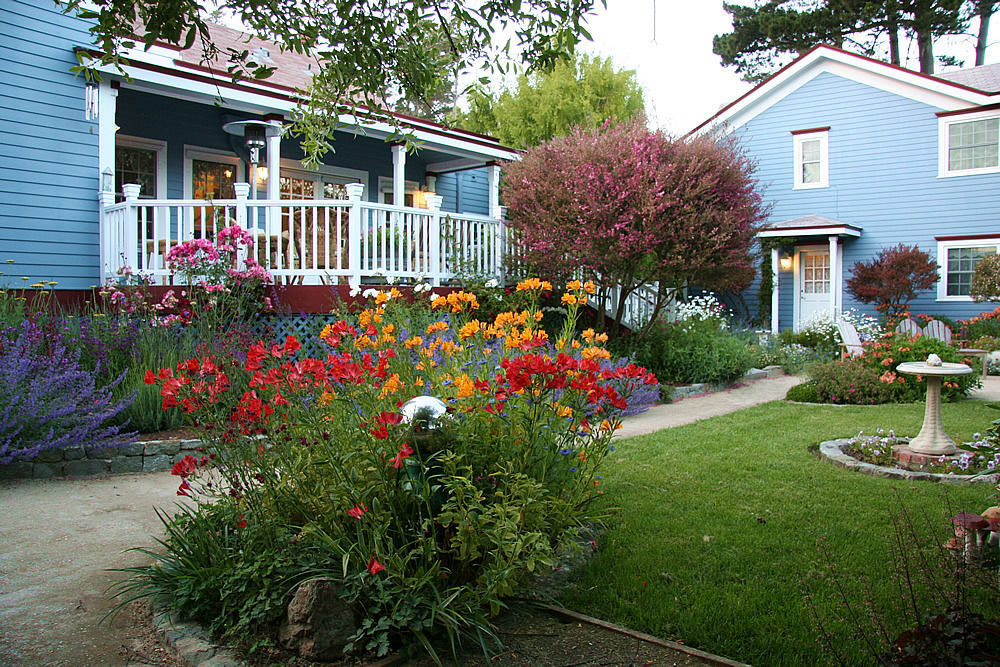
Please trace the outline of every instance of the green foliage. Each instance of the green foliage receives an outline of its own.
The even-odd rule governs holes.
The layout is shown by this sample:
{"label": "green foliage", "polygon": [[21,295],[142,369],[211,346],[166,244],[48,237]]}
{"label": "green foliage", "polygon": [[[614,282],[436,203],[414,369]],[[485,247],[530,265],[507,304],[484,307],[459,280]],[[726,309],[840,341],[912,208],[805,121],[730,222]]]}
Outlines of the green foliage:
{"label": "green foliage", "polygon": [[991,254],[981,259],[977,264],[971,281],[970,294],[976,302],[993,301],[1000,301],[1000,254]]}
{"label": "green foliage", "polygon": [[[977,362],[960,354],[956,348],[936,339],[925,336],[910,337],[905,335],[894,335],[865,345],[865,353],[861,356],[814,366],[810,372],[811,382],[815,387],[821,402],[864,405],[891,402],[913,402],[922,400],[926,392],[926,383],[914,376],[898,374],[894,370],[902,362],[925,361],[930,354],[936,354],[946,363],[966,363],[976,368]],[[965,397],[978,383],[978,373],[945,379],[942,388],[942,400],[953,401]]]}
{"label": "green foliage", "polygon": [[734,381],[743,375],[752,367],[755,360],[755,349],[746,333],[721,330],[713,321],[690,321],[677,323],[658,323],[640,338],[634,337],[625,339],[620,345],[620,351],[633,355],[637,363],[651,370],[663,384],[686,384],[699,383],[724,384]]}
{"label": "green foliage", "polygon": [[962,32],[968,28],[972,12],[978,4],[987,20],[980,25],[980,35],[985,38],[990,15],[996,11],[992,2],[978,3],[955,0],[897,0],[881,3],[864,0],[773,0],[751,6],[726,2],[723,6],[732,16],[733,32],[714,36],[713,51],[720,56],[724,66],[736,66],[736,70],[746,81],[759,81],[772,74],[796,55],[803,53],[817,44],[826,44],[848,49],[901,65],[899,35],[901,31],[914,39],[919,50],[921,72],[934,73],[934,42],[938,37]]}
{"label": "green foliage", "polygon": [[961,332],[962,337],[967,340],[976,340],[985,337],[1000,337],[1000,306],[994,311],[983,313],[968,320],[963,322],[952,331],[957,330]]}
{"label": "green foliage", "polygon": [[560,61],[549,71],[541,71],[519,77],[515,88],[497,92],[479,88],[473,89],[469,96],[470,110],[455,117],[455,124],[466,129],[496,137],[503,143],[518,148],[528,148],[567,134],[575,127],[595,128],[609,120],[613,123],[634,118],[643,113],[643,95],[632,70],[616,70],[610,59],[579,54],[574,61]]}
{"label": "green foliage", "polygon": [[[311,55],[319,62],[307,100],[297,110],[296,129],[309,162],[316,161],[332,148],[332,135],[344,115],[351,115],[359,104],[367,117],[400,126],[397,118],[387,115],[387,104],[399,97],[421,100],[433,99],[447,73],[478,70],[502,75],[511,64],[511,52],[532,67],[547,69],[570,54],[581,36],[586,37],[585,16],[594,8],[592,0],[570,3],[548,0],[523,5],[519,2],[472,3],[460,0],[442,7],[432,0],[404,0],[388,4],[363,0],[324,0],[306,3],[265,3],[254,0],[230,0],[225,7],[253,34],[277,43],[288,52]],[[216,5],[198,0],[186,2],[161,2],[157,0],[108,0],[94,5],[78,0],[66,0],[65,10],[93,22],[91,33],[102,55],[94,63],[122,64],[121,51],[132,46],[163,41],[190,47],[198,40],[203,46],[206,59],[237,77],[267,78],[274,70],[251,62],[249,49],[230,49],[223,54],[214,42],[206,18]],[[494,46],[494,36],[502,29],[509,39],[507,46]],[[73,69],[95,76],[94,70],[81,66]]]}
{"label": "green foliage", "polygon": [[785,400],[809,403],[820,403],[822,400],[816,387],[815,383],[809,382],[805,382],[791,387],[786,394]]}

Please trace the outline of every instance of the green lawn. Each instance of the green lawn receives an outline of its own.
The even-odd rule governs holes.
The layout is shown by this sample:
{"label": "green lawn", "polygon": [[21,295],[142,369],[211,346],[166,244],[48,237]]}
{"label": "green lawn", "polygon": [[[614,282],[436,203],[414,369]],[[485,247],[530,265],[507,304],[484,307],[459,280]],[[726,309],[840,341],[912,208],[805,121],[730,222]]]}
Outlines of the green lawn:
{"label": "green lawn", "polygon": [[[567,607],[755,665],[811,665],[827,663],[802,598],[802,582],[818,564],[817,540],[822,536],[846,573],[845,582],[853,587],[864,574],[872,579],[880,607],[898,611],[903,600],[890,573],[893,569],[891,515],[898,514],[900,499],[912,516],[931,517],[936,527],[957,511],[981,511],[998,501],[993,485],[951,485],[877,478],[837,468],[811,454],[808,448],[824,440],[855,435],[860,429],[893,428],[901,435],[916,435],[923,416],[923,404],[864,407],[804,406],[775,402],[698,423],[621,441],[604,470],[604,506],[615,509],[594,557],[574,575],[560,599]],[[956,441],[967,440],[1000,415],[976,400],[943,405],[944,427]],[[828,588],[817,596],[828,617],[838,615]],[[844,636],[837,646],[852,652],[853,644]],[[995,595],[993,613],[1000,612]],[[850,661],[862,664],[863,654]]]}

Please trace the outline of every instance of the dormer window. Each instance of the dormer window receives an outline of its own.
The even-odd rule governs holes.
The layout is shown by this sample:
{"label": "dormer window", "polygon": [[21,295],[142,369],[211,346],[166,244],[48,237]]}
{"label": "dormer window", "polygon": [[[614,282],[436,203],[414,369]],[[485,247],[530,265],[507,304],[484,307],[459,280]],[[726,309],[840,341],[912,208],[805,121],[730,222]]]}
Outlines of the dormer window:
{"label": "dormer window", "polygon": [[1000,114],[995,110],[982,112],[951,114],[946,113],[939,118],[939,176],[973,175],[1000,171]]}
{"label": "dormer window", "polygon": [[794,174],[793,189],[823,188],[829,186],[829,162],[828,141],[829,127],[793,131],[794,165]]}

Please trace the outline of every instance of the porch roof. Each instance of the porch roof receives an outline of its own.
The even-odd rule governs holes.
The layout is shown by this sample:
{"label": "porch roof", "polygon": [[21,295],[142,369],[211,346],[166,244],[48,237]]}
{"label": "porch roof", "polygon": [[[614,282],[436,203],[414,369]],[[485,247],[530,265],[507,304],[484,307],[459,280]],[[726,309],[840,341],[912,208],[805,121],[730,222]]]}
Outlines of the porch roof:
{"label": "porch roof", "polygon": [[818,237],[841,236],[860,237],[863,228],[858,225],[853,225],[819,215],[807,215],[792,219],[768,224],[757,236],[761,238],[792,237]]}

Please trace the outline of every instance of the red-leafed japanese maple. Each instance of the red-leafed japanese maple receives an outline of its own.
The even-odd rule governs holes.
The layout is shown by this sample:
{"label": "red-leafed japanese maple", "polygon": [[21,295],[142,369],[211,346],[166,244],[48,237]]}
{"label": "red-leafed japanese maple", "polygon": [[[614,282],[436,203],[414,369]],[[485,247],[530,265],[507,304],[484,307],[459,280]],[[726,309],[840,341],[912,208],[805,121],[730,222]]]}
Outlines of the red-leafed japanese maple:
{"label": "red-leafed japanese maple", "polygon": [[504,197],[510,224],[520,245],[520,261],[560,281],[580,270],[603,286],[621,285],[623,289],[615,319],[621,323],[627,295],[645,285],[658,284],[656,312],[669,303],[673,290],[695,285],[705,288],[737,291],[747,286],[755,274],[750,246],[760,223],[768,212],[755,188],[753,164],[732,141],[700,137],[677,140],[647,129],[641,120],[589,131],[579,130],[527,151],[521,161],[506,166]]}
{"label": "red-leafed japanese maple", "polygon": [[875,304],[876,309],[888,324],[893,326],[908,313],[909,303],[916,297],[917,292],[931,289],[939,279],[938,264],[916,246],[908,247],[900,243],[897,247],[883,248],[871,261],[859,261],[854,264],[851,277],[847,282],[847,289],[854,298],[864,303]]}

